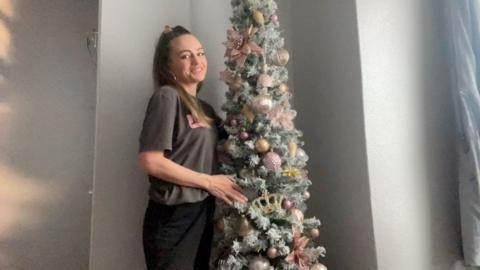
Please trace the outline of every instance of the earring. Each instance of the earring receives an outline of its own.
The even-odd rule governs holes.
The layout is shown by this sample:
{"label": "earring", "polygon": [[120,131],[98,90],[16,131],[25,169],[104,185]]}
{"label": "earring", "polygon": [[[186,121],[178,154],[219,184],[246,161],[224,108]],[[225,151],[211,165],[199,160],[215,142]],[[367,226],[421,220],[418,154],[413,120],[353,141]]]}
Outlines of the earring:
{"label": "earring", "polygon": [[173,73],[171,73],[172,76],[175,81],[177,81],[177,78],[175,74]]}

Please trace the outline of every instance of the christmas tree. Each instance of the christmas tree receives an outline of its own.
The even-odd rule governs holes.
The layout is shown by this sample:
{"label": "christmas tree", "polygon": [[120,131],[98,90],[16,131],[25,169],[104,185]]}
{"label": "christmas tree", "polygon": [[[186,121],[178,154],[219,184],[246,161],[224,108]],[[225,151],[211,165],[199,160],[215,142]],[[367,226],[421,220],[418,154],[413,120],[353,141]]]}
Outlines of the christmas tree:
{"label": "christmas tree", "polygon": [[304,143],[301,139],[302,133],[294,127],[293,121],[296,114],[289,102],[291,95],[288,85],[288,71],[285,66],[289,60],[289,53],[284,47],[284,39],[280,36],[278,15],[276,15],[277,5],[274,0],[232,0],[233,14],[231,18],[232,28],[227,31],[225,60],[226,68],[219,76],[228,85],[227,102],[221,107],[227,115],[224,127],[228,134],[228,139],[222,141],[219,149],[222,163],[221,168],[224,174],[235,174],[234,182],[243,188],[249,200],[247,204],[234,203],[232,208],[223,203],[219,204],[222,215],[217,221],[215,265],[216,269],[250,269],[254,270],[271,269],[327,269],[317,260],[326,253],[323,247],[315,246],[314,240],[319,234],[320,221],[316,218],[304,218],[305,202],[310,196],[307,188],[312,184],[305,169],[308,158],[302,147]]}

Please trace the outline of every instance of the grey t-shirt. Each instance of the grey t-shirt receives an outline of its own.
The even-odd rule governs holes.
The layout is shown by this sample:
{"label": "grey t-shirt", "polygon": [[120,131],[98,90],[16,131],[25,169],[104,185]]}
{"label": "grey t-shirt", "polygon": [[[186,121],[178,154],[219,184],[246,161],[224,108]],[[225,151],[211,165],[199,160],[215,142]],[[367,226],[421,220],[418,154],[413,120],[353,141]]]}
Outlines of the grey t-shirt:
{"label": "grey t-shirt", "polygon": [[[215,124],[210,127],[205,127],[194,121],[188,110],[182,103],[177,91],[172,86],[163,86],[156,90],[150,99],[147,108],[140,137],[140,147],[139,152],[150,151],[164,151],[165,156],[176,163],[200,173],[213,174],[218,173],[218,167],[216,151],[216,145],[218,138],[217,128],[221,125],[221,120],[209,104],[197,98],[193,97],[205,114],[215,120]],[[163,204],[172,205],[184,203],[198,202],[206,198],[209,194],[205,190],[177,185],[149,175],[150,187],[149,193],[150,199]]]}

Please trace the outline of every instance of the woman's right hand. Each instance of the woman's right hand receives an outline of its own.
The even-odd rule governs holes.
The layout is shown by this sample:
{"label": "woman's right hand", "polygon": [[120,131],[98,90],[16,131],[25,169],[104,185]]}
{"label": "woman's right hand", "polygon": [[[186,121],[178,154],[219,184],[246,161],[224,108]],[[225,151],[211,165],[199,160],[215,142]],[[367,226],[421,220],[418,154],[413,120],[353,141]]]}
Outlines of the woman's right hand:
{"label": "woman's right hand", "polygon": [[239,186],[232,181],[233,175],[209,175],[207,178],[208,183],[206,189],[212,195],[221,199],[231,206],[233,205],[233,200],[234,200],[240,203],[246,203],[249,199],[243,195],[243,191],[240,186]]}

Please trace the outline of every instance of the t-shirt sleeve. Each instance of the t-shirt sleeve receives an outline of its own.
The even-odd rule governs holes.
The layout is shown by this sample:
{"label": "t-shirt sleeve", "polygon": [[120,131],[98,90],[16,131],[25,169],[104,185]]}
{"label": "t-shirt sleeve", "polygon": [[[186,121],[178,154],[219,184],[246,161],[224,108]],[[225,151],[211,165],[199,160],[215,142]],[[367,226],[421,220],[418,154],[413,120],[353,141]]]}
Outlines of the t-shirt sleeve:
{"label": "t-shirt sleeve", "polygon": [[174,134],[175,122],[177,111],[177,97],[170,92],[166,91],[157,90],[152,96],[149,101],[145,115],[142,129],[139,140],[140,143],[139,152],[152,151],[172,150],[172,143]]}

